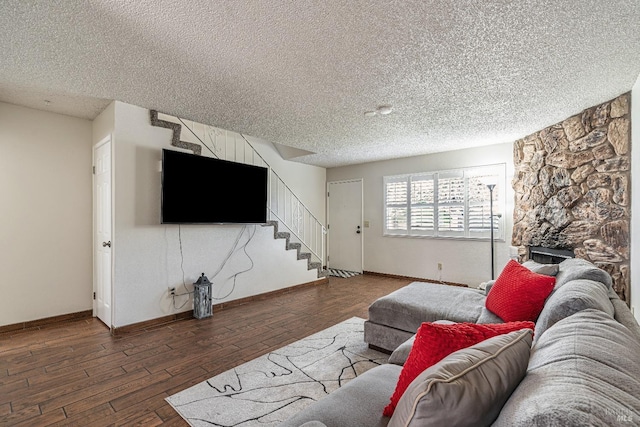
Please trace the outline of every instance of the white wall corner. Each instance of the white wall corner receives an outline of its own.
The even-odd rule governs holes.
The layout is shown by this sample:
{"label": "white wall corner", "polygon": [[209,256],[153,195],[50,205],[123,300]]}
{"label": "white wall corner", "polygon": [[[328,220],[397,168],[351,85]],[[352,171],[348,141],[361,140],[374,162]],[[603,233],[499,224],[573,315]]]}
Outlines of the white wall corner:
{"label": "white wall corner", "polygon": [[640,74],[632,89],[631,98],[631,185],[632,192],[631,203],[631,233],[630,262],[631,268],[630,273],[631,277],[630,292],[632,309],[637,320],[640,322],[640,269],[640,237],[640,192],[636,192],[636,189],[640,189]]}

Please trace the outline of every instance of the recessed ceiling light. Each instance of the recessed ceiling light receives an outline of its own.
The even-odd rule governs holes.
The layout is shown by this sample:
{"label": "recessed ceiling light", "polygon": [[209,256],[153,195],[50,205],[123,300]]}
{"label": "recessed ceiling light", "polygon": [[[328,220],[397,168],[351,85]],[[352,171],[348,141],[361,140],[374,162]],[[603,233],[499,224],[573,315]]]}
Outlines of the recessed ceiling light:
{"label": "recessed ceiling light", "polygon": [[376,115],[377,114],[376,111],[367,111],[363,114],[367,117],[372,117]]}
{"label": "recessed ceiling light", "polygon": [[385,115],[387,115],[391,113],[392,111],[392,107],[387,105],[382,105],[384,106],[379,106],[377,109],[378,114]]}

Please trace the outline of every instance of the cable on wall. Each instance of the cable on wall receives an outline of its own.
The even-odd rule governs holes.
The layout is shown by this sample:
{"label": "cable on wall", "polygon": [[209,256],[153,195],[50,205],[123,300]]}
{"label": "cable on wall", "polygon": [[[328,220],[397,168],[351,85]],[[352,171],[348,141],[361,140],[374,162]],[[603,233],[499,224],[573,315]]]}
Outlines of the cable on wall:
{"label": "cable on wall", "polygon": [[[238,276],[253,269],[255,263],[247,251],[247,245],[251,242],[257,231],[257,226],[254,226],[248,233],[247,241],[240,245],[242,237],[247,229],[245,224],[238,234],[228,253],[216,271],[211,277],[210,281],[214,283],[214,280],[222,271],[234,254],[243,251],[250,263],[250,267],[232,274],[224,279],[224,283],[231,278],[233,281],[231,289],[226,295],[220,297],[211,297],[215,300],[221,300],[227,298],[234,292]],[[181,260],[180,264],[182,275],[182,284],[186,292],[173,295],[173,306],[174,310],[182,309],[191,299],[191,295],[195,291],[189,291],[186,285],[184,266],[184,257],[181,232],[181,225],[178,225],[178,232],[179,248]],[[179,306],[176,306],[175,297],[185,296],[189,297]]]}
{"label": "cable on wall", "polygon": [[225,259],[212,277],[211,282],[217,276],[218,276],[231,257],[236,253],[242,250],[249,260],[251,264],[249,268],[230,275],[225,280],[233,279],[233,283],[230,291],[225,295],[221,297],[211,297],[215,300],[221,300],[226,298],[234,292],[236,286],[237,276],[253,269],[254,265],[255,265],[251,257],[247,251],[247,246],[252,240],[256,233],[257,227],[255,226],[248,234],[248,238],[246,242],[240,246],[238,246],[242,236],[247,228],[246,224],[239,234],[234,244]]}
{"label": "cable on wall", "polygon": [[[183,308],[191,299],[191,295],[194,291],[189,291],[186,285],[185,279],[184,262],[184,258],[182,242],[181,231],[181,226],[179,223],[178,227],[179,247],[181,259],[182,284],[186,292],[187,293],[177,294],[173,295],[173,306],[174,310],[178,310]],[[180,307],[176,307],[175,296],[184,296],[188,296],[188,297]]]}

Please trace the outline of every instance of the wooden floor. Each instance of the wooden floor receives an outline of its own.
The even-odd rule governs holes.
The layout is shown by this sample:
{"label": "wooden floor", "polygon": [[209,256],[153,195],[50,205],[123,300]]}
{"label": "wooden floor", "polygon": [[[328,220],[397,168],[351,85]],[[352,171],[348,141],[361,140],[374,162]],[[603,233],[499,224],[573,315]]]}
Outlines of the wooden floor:
{"label": "wooden floor", "polygon": [[411,280],[368,275],[346,279],[330,277],[328,284],[294,290],[287,293],[214,312],[213,318],[199,320],[190,319],[120,337],[112,337],[106,327],[96,319],[77,320],[44,327],[34,330],[0,334],[0,426],[19,426],[73,425],[82,426],[158,426],[185,426],[189,425],[163,400],[169,396],[240,364],[354,316],[366,318],[368,305],[379,297],[408,284]]}

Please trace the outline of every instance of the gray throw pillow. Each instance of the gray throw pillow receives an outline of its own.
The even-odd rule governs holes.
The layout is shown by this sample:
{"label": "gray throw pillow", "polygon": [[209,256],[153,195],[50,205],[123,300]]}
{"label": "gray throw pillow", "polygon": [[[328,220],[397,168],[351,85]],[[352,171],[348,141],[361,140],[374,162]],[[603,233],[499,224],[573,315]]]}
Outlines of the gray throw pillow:
{"label": "gray throw pillow", "polygon": [[[390,356],[388,362],[396,365],[403,366],[406,361],[413,346],[415,339],[416,335],[415,334],[407,340],[394,350]],[[437,324],[452,324],[457,323],[452,321],[444,320],[439,320],[432,323]]]}
{"label": "gray throw pillow", "polygon": [[487,282],[486,281],[484,289],[485,291],[485,295],[488,295],[491,289],[494,285],[496,281],[495,279]]}
{"label": "gray throw pillow", "polygon": [[482,308],[481,314],[476,323],[481,324],[493,324],[504,323],[504,321],[498,316],[494,313],[489,310],[485,307]]}
{"label": "gray throw pillow", "polygon": [[403,366],[406,361],[413,346],[415,339],[416,335],[414,335],[395,349],[390,356],[387,363],[397,364],[395,365]]}
{"label": "gray throw pillow", "polygon": [[543,334],[532,348],[527,374],[504,406],[494,425],[498,427],[597,426],[611,426],[636,425],[640,419],[640,343],[628,329],[600,310],[587,309],[561,320]]}
{"label": "gray throw pillow", "polygon": [[535,273],[551,276],[556,276],[559,271],[559,264],[544,264],[531,260],[526,260],[522,265],[527,268],[531,271]]}
{"label": "gray throw pillow", "polygon": [[427,426],[488,426],[497,418],[502,407],[524,376],[527,368],[532,338],[530,329],[523,329],[491,338],[472,346],[453,353],[420,374],[409,386],[398,403],[388,425],[389,427],[408,426],[416,427]]}

